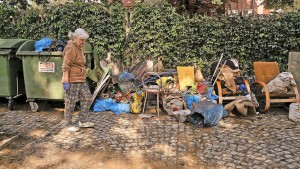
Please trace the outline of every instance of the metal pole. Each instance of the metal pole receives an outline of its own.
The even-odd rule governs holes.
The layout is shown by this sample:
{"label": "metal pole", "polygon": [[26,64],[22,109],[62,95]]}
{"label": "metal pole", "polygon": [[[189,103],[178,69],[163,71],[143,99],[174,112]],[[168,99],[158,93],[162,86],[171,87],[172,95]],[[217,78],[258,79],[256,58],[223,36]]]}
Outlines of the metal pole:
{"label": "metal pole", "polygon": [[252,16],[254,16],[254,0],[252,0],[251,8],[252,10]]}
{"label": "metal pole", "polygon": [[218,74],[215,79],[213,84],[212,85],[213,87],[216,81],[217,81],[218,77],[220,74],[222,70],[226,64],[227,60],[226,59],[220,70],[218,73]]}
{"label": "metal pole", "polygon": [[237,6],[238,16],[239,14],[239,0],[237,0]]}
{"label": "metal pole", "polygon": [[223,53],[222,53],[218,63],[216,67],[212,77],[210,81],[212,81],[215,74],[219,66],[220,62],[221,62],[223,57]]}

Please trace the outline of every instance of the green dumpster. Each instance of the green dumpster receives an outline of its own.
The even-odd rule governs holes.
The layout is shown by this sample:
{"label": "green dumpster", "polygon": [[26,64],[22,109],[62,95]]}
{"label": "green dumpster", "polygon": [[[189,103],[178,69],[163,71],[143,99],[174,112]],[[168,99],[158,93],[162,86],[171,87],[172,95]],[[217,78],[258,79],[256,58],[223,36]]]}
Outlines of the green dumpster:
{"label": "green dumpster", "polygon": [[[39,107],[35,100],[44,100],[63,101],[64,97],[64,91],[62,83],[62,58],[63,52],[35,52],[34,45],[36,41],[28,40],[21,46],[17,52],[17,57],[22,58],[24,77],[25,85],[27,100],[29,102],[32,112],[38,111]],[[91,62],[93,55],[92,47],[88,42],[84,46],[84,52],[87,59],[87,67],[91,67]]]}
{"label": "green dumpster", "polygon": [[13,99],[17,97],[25,94],[24,82],[22,65],[22,61],[18,58],[16,57],[16,53],[19,47],[27,40],[23,39],[0,39],[0,93],[0,97],[4,97],[8,99],[9,99],[8,104],[9,111],[13,109]]}

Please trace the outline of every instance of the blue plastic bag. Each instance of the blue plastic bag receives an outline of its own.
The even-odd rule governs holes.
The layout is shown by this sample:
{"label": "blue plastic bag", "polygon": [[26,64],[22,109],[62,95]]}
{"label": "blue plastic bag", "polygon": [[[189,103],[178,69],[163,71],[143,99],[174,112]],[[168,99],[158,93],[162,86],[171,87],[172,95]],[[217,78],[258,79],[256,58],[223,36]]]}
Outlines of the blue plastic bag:
{"label": "blue plastic bag", "polygon": [[248,93],[248,92],[247,88],[245,84],[240,84],[238,89],[243,92]]}
{"label": "blue plastic bag", "polygon": [[131,112],[130,111],[130,105],[128,104],[118,103],[114,100],[113,99],[109,99],[101,100],[103,99],[98,99],[97,101],[96,99],[93,109],[94,112],[103,112],[111,110],[112,111],[116,114],[118,114],[118,115],[124,112],[127,113]]}
{"label": "blue plastic bag", "polygon": [[34,46],[35,48],[35,52],[42,52],[44,48],[45,48],[49,47],[52,43],[52,39],[48,38],[43,38],[40,40],[35,42]]}
{"label": "blue plastic bag", "polygon": [[199,95],[185,95],[184,98],[186,102],[188,110],[189,109],[191,109],[192,103],[195,102],[199,102]]}
{"label": "blue plastic bag", "polygon": [[114,103],[113,107],[112,105],[111,108],[111,112],[112,110],[115,114],[119,114],[118,115],[123,113],[126,112],[124,113],[129,113],[130,111],[130,106],[129,104],[119,103]]}
{"label": "blue plastic bag", "polygon": [[133,74],[131,73],[129,73],[125,71],[123,71],[119,76],[119,77],[122,82],[126,82],[131,80],[135,78]]}
{"label": "blue plastic bag", "polygon": [[211,87],[209,87],[206,94],[207,98],[211,101],[216,100],[214,99],[218,99],[218,96],[216,94],[212,94],[213,88]]}
{"label": "blue plastic bag", "polygon": [[114,101],[112,99],[108,99],[102,100],[103,99],[98,99],[97,101],[96,99],[93,109],[94,112],[102,112],[107,111],[111,109],[111,105],[112,106],[114,105]]}

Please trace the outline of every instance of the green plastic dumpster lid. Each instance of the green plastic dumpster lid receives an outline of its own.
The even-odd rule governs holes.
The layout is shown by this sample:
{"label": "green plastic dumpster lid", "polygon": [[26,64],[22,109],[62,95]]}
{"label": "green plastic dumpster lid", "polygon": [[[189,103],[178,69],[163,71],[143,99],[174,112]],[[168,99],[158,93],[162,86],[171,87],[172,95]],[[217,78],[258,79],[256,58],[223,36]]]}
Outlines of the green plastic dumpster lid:
{"label": "green plastic dumpster lid", "polygon": [[[46,56],[53,55],[60,55],[61,57],[62,53],[63,52],[50,52],[50,53],[45,51],[43,52],[35,52],[35,50],[34,45],[36,41],[34,40],[28,40],[22,44],[19,48],[17,52],[17,55],[24,55],[37,56],[48,55]],[[91,44],[87,43],[86,42],[83,48],[84,49],[84,53],[92,53],[92,48]]]}
{"label": "green plastic dumpster lid", "polygon": [[28,40],[25,39],[0,39],[0,48],[5,49],[18,48],[26,41]]}
{"label": "green plastic dumpster lid", "polygon": [[87,42],[87,43],[84,44],[83,49],[84,51],[90,53],[88,52],[92,52],[92,48],[91,44]]}

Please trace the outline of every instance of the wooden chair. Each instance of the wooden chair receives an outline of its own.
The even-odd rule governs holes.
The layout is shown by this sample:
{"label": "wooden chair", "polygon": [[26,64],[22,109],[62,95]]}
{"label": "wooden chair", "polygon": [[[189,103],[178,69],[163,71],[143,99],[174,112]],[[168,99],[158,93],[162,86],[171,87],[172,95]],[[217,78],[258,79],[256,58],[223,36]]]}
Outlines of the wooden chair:
{"label": "wooden chair", "polygon": [[280,74],[279,67],[277,62],[254,62],[253,65],[254,66],[255,80],[256,81],[252,89],[254,92],[258,101],[259,105],[259,109],[261,112],[265,112],[269,111],[270,105],[272,103],[284,103],[299,102],[299,93],[297,87],[293,87],[291,91],[287,93],[270,93],[268,88],[266,84],[267,84],[272,80],[279,74]]}
{"label": "wooden chair", "polygon": [[[216,91],[219,98],[218,99],[219,104],[223,104],[224,101],[228,101],[237,99],[237,97],[242,95],[246,92],[245,91],[241,91],[236,89],[237,88],[237,84],[234,82],[234,76],[233,74],[231,75],[232,81],[232,85],[234,86],[230,86],[235,89],[232,91],[228,89],[222,85],[222,80],[218,79],[219,80],[216,80],[217,89]],[[243,81],[248,93],[251,93],[249,82],[245,79]],[[229,72],[229,74],[233,73],[232,69],[224,68],[222,68],[218,70],[222,72]],[[234,90],[236,91],[234,92],[233,92]]]}
{"label": "wooden chair", "polygon": [[[223,90],[225,89],[222,85],[220,80],[218,80],[216,81],[217,89],[217,94],[219,98],[218,99],[219,104],[223,104],[224,101],[228,101],[237,99],[237,97],[241,95],[242,94],[244,94],[240,91],[236,91],[236,93],[231,92],[233,91],[227,90]],[[248,93],[250,93],[251,92],[249,82],[246,80],[244,80],[244,83],[247,89]]]}

